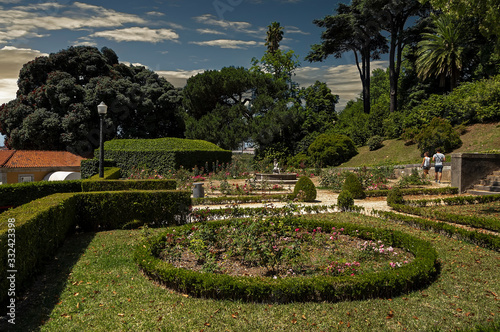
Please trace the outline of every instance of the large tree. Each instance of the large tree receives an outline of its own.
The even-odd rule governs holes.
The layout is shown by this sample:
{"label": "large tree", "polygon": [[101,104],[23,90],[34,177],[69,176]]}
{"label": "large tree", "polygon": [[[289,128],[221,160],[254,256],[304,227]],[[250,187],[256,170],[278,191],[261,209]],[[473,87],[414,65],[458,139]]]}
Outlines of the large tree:
{"label": "large tree", "polygon": [[311,46],[312,50],[305,59],[311,62],[325,60],[328,56],[332,55],[336,58],[341,58],[344,53],[349,52],[353,52],[362,84],[363,91],[364,113],[370,113],[370,81],[371,69],[370,62],[375,59],[379,59],[380,54],[387,51],[386,39],[381,35],[378,25],[374,23],[370,16],[370,14],[364,7],[363,0],[353,0],[350,6],[340,3],[336,10],[337,14],[324,17],[323,19],[315,20],[314,23],[320,27],[325,28],[321,36],[322,43]]}
{"label": "large tree", "polygon": [[272,22],[268,27],[267,35],[265,44],[267,47],[267,51],[272,54],[274,54],[279,48],[279,44],[283,38],[283,27],[281,27],[279,22]]}
{"label": "large tree", "polygon": [[180,92],[164,79],[143,67],[126,66],[118,63],[118,57],[111,49],[105,48],[100,52],[97,48],[80,46],[70,48],[44,57],[40,57],[24,65],[19,74],[17,98],[0,107],[0,132],[6,136],[6,144],[9,148],[20,149],[68,150],[84,156],[90,156],[99,143],[99,120],[96,107],[102,100],[109,106],[106,118],[105,138],[154,138],[168,136],[182,136],[184,129],[183,118],[180,112]]}
{"label": "large tree", "polygon": [[462,31],[459,26],[455,23],[452,17],[443,14],[434,18],[434,23],[435,27],[431,32],[423,33],[423,40],[418,44],[419,48],[417,53],[418,57],[416,64],[419,76],[423,79],[431,77],[436,77],[440,79],[440,86],[445,87],[446,81],[449,80],[449,87],[452,91],[457,85],[463,65],[464,41]]}
{"label": "large tree", "polygon": [[390,91],[390,112],[398,111],[398,86],[401,70],[402,56],[403,49],[408,39],[409,34],[408,31],[411,27],[407,23],[410,17],[425,13],[425,7],[417,0],[364,0],[364,7],[369,13],[372,24],[378,25],[380,29],[384,30],[389,33],[389,69]]}

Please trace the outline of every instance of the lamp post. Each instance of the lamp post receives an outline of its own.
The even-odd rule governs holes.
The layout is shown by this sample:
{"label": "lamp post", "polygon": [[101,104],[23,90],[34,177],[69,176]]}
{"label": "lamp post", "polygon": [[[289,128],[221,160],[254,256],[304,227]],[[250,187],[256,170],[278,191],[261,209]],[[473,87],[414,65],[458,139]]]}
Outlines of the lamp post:
{"label": "lamp post", "polygon": [[103,102],[102,102],[97,106],[100,119],[100,140],[99,161],[99,178],[103,178],[104,176],[104,142],[103,127],[104,117],[107,112],[107,105]]}

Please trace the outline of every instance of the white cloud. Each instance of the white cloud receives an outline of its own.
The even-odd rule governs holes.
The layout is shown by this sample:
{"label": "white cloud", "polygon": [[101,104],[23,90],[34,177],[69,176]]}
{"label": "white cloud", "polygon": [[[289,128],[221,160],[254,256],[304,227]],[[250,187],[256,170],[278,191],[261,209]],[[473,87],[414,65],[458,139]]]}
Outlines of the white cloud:
{"label": "white cloud", "polygon": [[42,56],[48,56],[48,54],[35,50],[23,48],[18,48],[10,46],[5,46],[0,49],[0,79],[13,79],[17,80],[20,70],[24,64],[32,60],[37,57]]}
{"label": "white cloud", "polygon": [[225,35],[225,33],[216,30],[210,29],[197,29],[196,31],[202,34],[208,34],[221,35]]}
{"label": "white cloud", "polygon": [[149,11],[151,12],[147,12],[146,14],[152,16],[158,16],[156,17],[164,16],[165,14],[160,12],[154,11]]}
{"label": "white cloud", "polygon": [[264,44],[264,43],[253,41],[230,40],[228,39],[217,39],[219,40],[215,40],[196,42],[190,42],[191,44],[195,44],[201,46],[211,46],[218,47],[226,49],[247,49],[248,47],[255,46],[260,46]]}
{"label": "white cloud", "polygon": [[295,34],[310,35],[310,33],[300,30],[300,28],[293,26],[285,26],[285,33],[288,34]]}
{"label": "white cloud", "polygon": [[133,27],[121,29],[111,30],[97,32],[89,36],[92,37],[101,37],[119,42],[126,41],[128,42],[132,41],[151,42],[153,43],[162,42],[166,40],[176,40],[180,37],[176,32],[170,29],[152,29],[145,27]]}
{"label": "white cloud", "polygon": [[4,103],[6,103],[16,98],[17,86],[17,78],[15,79],[0,79],[0,105]]}
{"label": "white cloud", "polygon": [[200,73],[204,72],[206,70],[200,69],[198,70],[191,70],[187,71],[187,70],[165,71],[155,71],[157,74],[163,77],[168,81],[174,85],[174,87],[182,88],[186,85],[187,79]]}
{"label": "white cloud", "polygon": [[247,22],[240,22],[230,21],[219,19],[217,19],[214,15],[210,14],[206,14],[204,15],[198,16],[193,18],[196,22],[208,25],[217,26],[225,29],[229,29],[238,30],[247,29],[251,27],[251,24]]}
{"label": "white cloud", "polygon": [[[325,82],[332,91],[333,94],[339,95],[339,102],[337,105],[337,109],[343,109],[349,100],[355,99],[359,97],[362,91],[362,87],[357,66],[354,64],[349,64],[347,65],[313,67],[309,66],[303,67],[299,67],[296,71],[296,75],[294,78],[301,86],[306,87],[311,85],[318,81]],[[389,66],[387,61],[371,61],[371,71],[380,68],[385,69]]]}

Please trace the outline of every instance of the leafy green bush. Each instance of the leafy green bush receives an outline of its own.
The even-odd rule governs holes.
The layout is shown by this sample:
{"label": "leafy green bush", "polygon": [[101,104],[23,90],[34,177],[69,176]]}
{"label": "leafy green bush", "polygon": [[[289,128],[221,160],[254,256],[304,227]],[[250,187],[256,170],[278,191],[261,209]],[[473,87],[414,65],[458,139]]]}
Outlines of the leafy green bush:
{"label": "leafy green bush", "polygon": [[354,199],[364,199],[366,196],[361,183],[358,178],[354,173],[349,173],[346,178],[344,183],[342,187],[342,191],[349,191]]}
{"label": "leafy green bush", "polygon": [[402,204],[404,204],[405,201],[404,200],[403,195],[400,188],[396,186],[397,187],[393,187],[389,192],[387,196],[387,204],[390,206]]}
{"label": "leafy green bush", "polygon": [[373,136],[367,141],[367,145],[368,145],[370,151],[373,151],[383,147],[383,137],[376,135],[374,136]]}
{"label": "leafy green bush", "polygon": [[343,211],[349,211],[354,205],[354,200],[352,195],[350,191],[346,190],[343,190],[339,195],[337,200],[337,204],[340,210]]}
{"label": "leafy green bush", "polygon": [[349,160],[358,153],[353,141],[348,136],[337,134],[322,134],[308,147],[308,154],[315,162],[320,164],[323,166],[336,166]]}
{"label": "leafy green bush", "polygon": [[425,126],[419,134],[415,138],[419,150],[423,153],[428,151],[432,154],[434,154],[438,148],[444,153],[450,152],[462,145],[462,141],[451,125],[447,120],[439,118],[434,118],[429,125]]}
{"label": "leafy green bush", "polygon": [[306,176],[301,176],[295,185],[293,193],[293,196],[299,200],[302,201],[310,202],[315,200],[317,196],[317,192],[314,184],[310,178]]}
{"label": "leafy green bush", "polygon": [[[143,167],[147,169],[154,169],[161,175],[166,175],[170,171],[178,169],[182,166],[187,169],[197,166],[227,163],[231,161],[232,152],[220,148],[214,144],[200,140],[192,140],[176,138],[161,138],[159,139],[125,139],[113,140],[105,142],[104,152],[107,159],[111,159],[115,161],[117,166],[121,168],[124,175],[130,174],[134,167]],[[98,148],[94,153],[98,155]]]}

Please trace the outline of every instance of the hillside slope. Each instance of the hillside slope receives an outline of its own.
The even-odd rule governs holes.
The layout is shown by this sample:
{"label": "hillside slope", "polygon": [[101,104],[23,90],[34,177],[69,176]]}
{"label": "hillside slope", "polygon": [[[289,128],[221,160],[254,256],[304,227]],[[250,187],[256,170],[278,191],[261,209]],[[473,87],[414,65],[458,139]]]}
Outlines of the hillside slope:
{"label": "hillside slope", "polygon": [[[404,140],[397,139],[395,140],[387,140],[383,142],[384,146],[376,151],[369,151],[369,147],[365,146],[358,148],[358,154],[350,160],[339,167],[355,167],[379,165],[390,164],[413,164],[421,162],[421,155],[416,145],[404,146]],[[482,124],[476,124],[468,127],[466,133],[460,137],[463,143],[461,148],[455,150],[451,153],[468,152],[481,152],[493,150],[500,150],[500,122],[496,123]]]}

